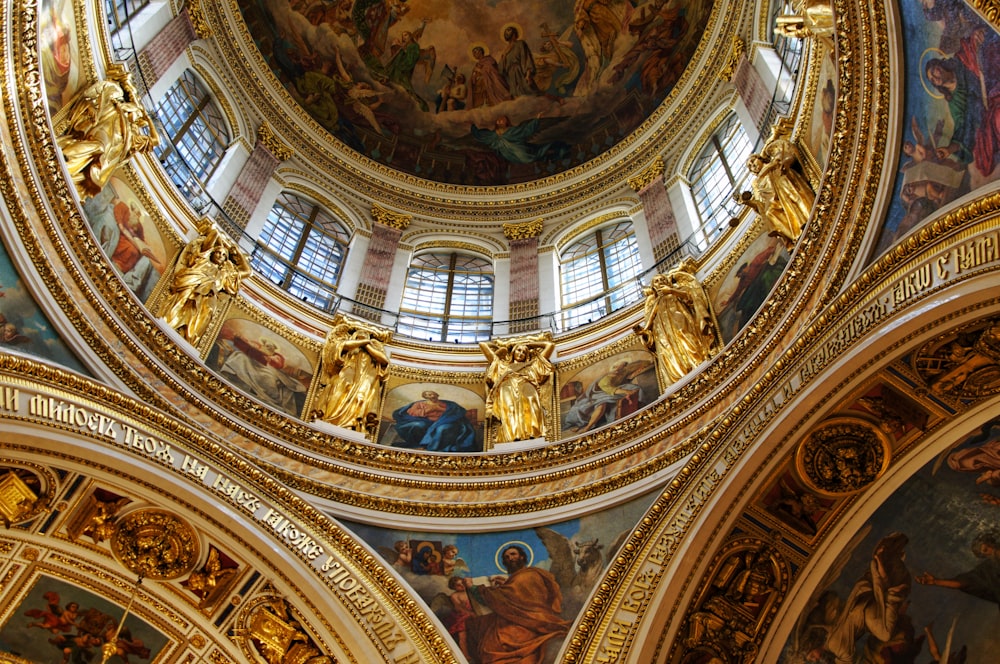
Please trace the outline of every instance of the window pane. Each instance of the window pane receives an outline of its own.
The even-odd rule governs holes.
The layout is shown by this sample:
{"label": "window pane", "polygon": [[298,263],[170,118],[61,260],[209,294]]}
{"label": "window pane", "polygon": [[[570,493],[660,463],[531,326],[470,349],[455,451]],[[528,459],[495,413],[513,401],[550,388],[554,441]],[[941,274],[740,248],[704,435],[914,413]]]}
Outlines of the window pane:
{"label": "window pane", "polygon": [[415,257],[408,272],[400,309],[398,332],[410,336],[440,341],[456,341],[469,343],[489,338],[492,320],[493,284],[492,265],[487,259],[470,255],[429,253]]}
{"label": "window pane", "polygon": [[733,200],[733,193],[741,190],[748,176],[746,162],[752,151],[750,138],[735,114],[729,116],[716,132],[695,161],[689,176],[692,183],[691,190],[701,224],[695,235],[695,243],[702,252],[720,235],[730,219],[739,215],[742,207]]}
{"label": "window pane", "polygon": [[330,213],[313,202],[285,191],[278,198],[271,210],[258,241],[258,249],[251,258],[252,267],[296,297],[324,309],[332,305],[336,287],[347,251],[348,231]]}
{"label": "window pane", "polygon": [[638,301],[641,295],[641,290],[637,280],[642,268],[637,245],[631,222],[626,221],[596,231],[578,240],[564,250],[561,255],[561,282],[563,307],[563,326],[575,327],[597,319],[613,311]]}
{"label": "window pane", "polygon": [[221,113],[202,85],[190,71],[185,71],[175,84],[167,91],[157,106],[155,113],[160,129],[162,139],[155,151],[173,181],[190,202],[197,194],[192,194],[196,181],[203,187],[221,161],[229,142],[229,135]]}

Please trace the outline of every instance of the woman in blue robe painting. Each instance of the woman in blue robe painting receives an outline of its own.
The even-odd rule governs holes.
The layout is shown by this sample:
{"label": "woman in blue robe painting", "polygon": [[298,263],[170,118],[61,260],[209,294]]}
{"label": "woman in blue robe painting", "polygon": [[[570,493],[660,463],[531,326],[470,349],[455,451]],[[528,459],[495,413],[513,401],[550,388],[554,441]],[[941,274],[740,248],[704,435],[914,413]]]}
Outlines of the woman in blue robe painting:
{"label": "woman in blue robe painting", "polygon": [[396,431],[402,440],[394,445],[398,447],[417,448],[440,452],[468,452],[477,451],[475,430],[467,418],[466,409],[454,402],[440,399],[436,392],[429,390],[422,393],[423,400],[413,402],[394,411],[393,416]]}

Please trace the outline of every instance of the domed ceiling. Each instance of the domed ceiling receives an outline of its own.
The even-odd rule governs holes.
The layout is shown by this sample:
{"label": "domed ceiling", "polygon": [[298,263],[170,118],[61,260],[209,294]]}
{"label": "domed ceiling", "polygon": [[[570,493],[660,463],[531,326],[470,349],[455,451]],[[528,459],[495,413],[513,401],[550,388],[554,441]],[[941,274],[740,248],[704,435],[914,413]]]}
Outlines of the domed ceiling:
{"label": "domed ceiling", "polygon": [[428,180],[459,185],[502,186],[552,176],[593,159],[629,137],[666,98],[696,51],[713,3],[655,0],[634,6],[629,0],[443,2],[410,0],[238,0],[252,37],[277,79],[320,126],[353,150],[393,169]]}

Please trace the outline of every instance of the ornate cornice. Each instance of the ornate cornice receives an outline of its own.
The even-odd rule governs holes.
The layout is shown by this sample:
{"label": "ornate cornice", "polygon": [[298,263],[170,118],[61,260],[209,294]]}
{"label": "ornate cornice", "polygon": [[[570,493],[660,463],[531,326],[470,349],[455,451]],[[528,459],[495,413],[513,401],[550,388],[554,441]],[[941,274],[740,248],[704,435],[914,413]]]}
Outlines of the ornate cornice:
{"label": "ornate cornice", "polygon": [[262,145],[279,161],[286,161],[294,154],[294,150],[281,141],[275,134],[268,123],[265,120],[259,127],[257,133],[258,142]]}
{"label": "ornate cornice", "polygon": [[636,176],[629,179],[628,184],[634,191],[639,192],[646,188],[658,177],[662,177],[665,171],[665,164],[662,157],[657,157],[652,163]]}
{"label": "ornate cornice", "polygon": [[535,220],[521,223],[507,223],[503,224],[502,229],[505,236],[509,240],[523,240],[532,238],[536,238],[541,234],[543,227],[543,219],[539,218]]}
{"label": "ornate cornice", "polygon": [[373,203],[371,209],[372,216],[375,222],[403,231],[408,227],[412,220],[412,215],[401,213],[393,212]]}

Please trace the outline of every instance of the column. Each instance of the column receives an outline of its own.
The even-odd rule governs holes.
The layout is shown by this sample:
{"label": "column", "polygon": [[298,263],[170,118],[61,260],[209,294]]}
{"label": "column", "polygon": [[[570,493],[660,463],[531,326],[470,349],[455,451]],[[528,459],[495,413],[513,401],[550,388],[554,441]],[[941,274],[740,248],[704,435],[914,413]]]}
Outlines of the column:
{"label": "column", "polygon": [[680,247],[680,239],[675,215],[666,186],[663,179],[664,165],[662,158],[658,158],[654,162],[637,176],[629,179],[628,184],[638,195],[642,204],[648,232],[653,249],[654,260],[658,264],[677,252]]}
{"label": "column", "polygon": [[373,226],[372,233],[361,269],[355,296],[356,303],[352,309],[352,314],[381,323],[381,310],[385,308],[386,297],[393,274],[395,259],[402,233],[412,220],[412,216],[400,213],[395,213],[373,204],[372,208]]}
{"label": "column", "polygon": [[178,13],[139,53],[137,57],[142,80],[147,88],[153,86],[174,63],[192,42],[210,37],[212,33],[207,23],[197,0],[191,0]]}
{"label": "column", "polygon": [[503,232],[509,241],[510,251],[510,279],[509,316],[512,321],[510,328],[511,333],[519,333],[539,329],[540,325],[538,320],[539,308],[538,239],[543,227],[543,220],[540,218],[534,221],[515,224],[503,224]]}
{"label": "column", "polygon": [[720,78],[731,81],[739,96],[740,102],[735,109],[752,142],[756,142],[760,133],[760,129],[763,125],[773,96],[773,86],[769,86],[758,71],[747,58],[745,44],[738,37],[734,37],[728,66],[720,74]]}
{"label": "column", "polygon": [[275,136],[269,125],[265,122],[259,126],[254,149],[245,163],[225,199],[223,205],[224,218],[222,221],[233,236],[238,237],[246,226],[259,201],[265,188],[278,165],[292,156],[293,151]]}

